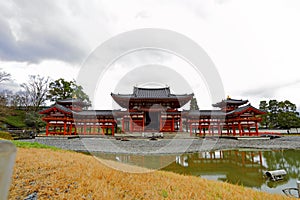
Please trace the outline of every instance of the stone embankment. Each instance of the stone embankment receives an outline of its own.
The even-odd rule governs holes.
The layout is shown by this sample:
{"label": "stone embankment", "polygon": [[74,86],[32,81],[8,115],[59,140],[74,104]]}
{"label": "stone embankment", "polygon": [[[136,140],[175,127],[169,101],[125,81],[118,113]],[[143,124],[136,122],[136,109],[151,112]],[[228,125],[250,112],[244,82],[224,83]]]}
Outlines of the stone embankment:
{"label": "stone embankment", "polygon": [[79,137],[75,138],[57,137],[36,137],[35,139],[25,140],[29,142],[36,142],[68,150],[92,152],[117,153],[142,154],[175,154],[187,152],[195,152],[228,149],[237,149],[241,148],[258,149],[300,149],[300,136],[287,136],[273,139],[259,138],[249,138],[241,140],[213,137],[207,137],[203,138],[195,137],[190,137],[186,135],[172,138],[168,137],[160,138],[153,140],[141,137],[137,138],[123,137]]}

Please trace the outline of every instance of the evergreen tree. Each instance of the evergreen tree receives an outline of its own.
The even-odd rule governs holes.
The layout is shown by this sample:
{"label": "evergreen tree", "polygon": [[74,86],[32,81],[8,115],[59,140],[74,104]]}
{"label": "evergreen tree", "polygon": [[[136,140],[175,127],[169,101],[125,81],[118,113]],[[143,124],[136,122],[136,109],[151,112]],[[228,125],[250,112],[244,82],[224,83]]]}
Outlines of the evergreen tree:
{"label": "evergreen tree", "polygon": [[267,114],[262,116],[262,120],[261,125],[265,127],[266,128],[278,128],[285,129],[296,128],[300,127],[300,121],[299,114],[296,110],[296,105],[287,100],[278,102],[277,100],[271,100],[267,103],[266,101],[261,101],[259,107],[262,111],[263,110],[267,112]]}
{"label": "evergreen tree", "polygon": [[76,81],[67,81],[62,78],[60,78],[50,83],[49,86],[48,96],[47,96],[49,100],[55,102],[55,101],[64,99],[71,98],[75,97],[81,100],[87,104],[90,105],[90,103],[91,103],[87,94],[83,91],[83,87],[79,85],[76,84]]}
{"label": "evergreen tree", "polygon": [[266,114],[261,116],[262,118],[262,120],[260,124],[266,128],[266,130],[269,126],[269,122],[270,124],[269,120],[268,105],[269,104],[265,101],[260,101],[259,108],[259,109],[264,111],[268,113]]}
{"label": "evergreen tree", "polygon": [[191,100],[190,105],[190,110],[199,110],[198,104],[197,103],[197,99],[193,97]]}

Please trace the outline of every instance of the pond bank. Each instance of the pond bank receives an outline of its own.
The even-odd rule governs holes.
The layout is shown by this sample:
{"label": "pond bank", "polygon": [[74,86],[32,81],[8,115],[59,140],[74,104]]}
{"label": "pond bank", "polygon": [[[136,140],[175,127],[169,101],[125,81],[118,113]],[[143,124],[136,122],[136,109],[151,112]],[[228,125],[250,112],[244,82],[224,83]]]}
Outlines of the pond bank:
{"label": "pond bank", "polygon": [[80,137],[71,139],[59,137],[39,137],[29,140],[22,140],[29,142],[35,142],[68,150],[88,152],[118,153],[135,154],[173,154],[216,150],[229,149],[245,148],[254,149],[300,149],[300,136],[287,136],[268,140],[260,139],[238,140],[214,137],[199,138],[191,137],[190,138],[186,137],[169,139],[163,139],[151,140],[147,138],[130,139],[127,141],[117,140],[116,138],[86,137]]}

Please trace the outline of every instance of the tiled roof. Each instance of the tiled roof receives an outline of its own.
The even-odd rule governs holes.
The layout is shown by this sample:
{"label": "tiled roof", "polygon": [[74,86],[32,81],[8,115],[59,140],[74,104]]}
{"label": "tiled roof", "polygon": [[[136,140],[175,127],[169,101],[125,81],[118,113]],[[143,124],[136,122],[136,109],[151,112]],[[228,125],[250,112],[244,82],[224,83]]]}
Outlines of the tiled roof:
{"label": "tiled roof", "polygon": [[58,110],[60,110],[67,113],[71,114],[75,112],[69,109],[64,106],[58,104],[54,104],[52,107],[44,109],[40,111],[41,114],[45,114],[50,111],[54,109],[55,108]]}
{"label": "tiled roof", "polygon": [[161,88],[144,88],[134,87],[133,92],[132,94],[110,94],[113,96],[118,96],[124,98],[128,98],[132,99],[137,98],[151,99],[170,98],[178,98],[190,96],[193,96],[193,94],[187,94],[177,95],[171,94],[170,89],[169,87]]}
{"label": "tiled roof", "polygon": [[95,115],[100,116],[111,116],[113,115],[113,111],[111,110],[83,110],[85,111],[77,112],[76,115],[83,116],[92,116],[94,115],[97,116]]}
{"label": "tiled roof", "polygon": [[256,112],[256,113],[260,113],[262,114],[266,112],[264,111],[263,111],[254,107],[250,104],[248,104],[248,105],[240,107],[234,110],[227,113],[227,115],[237,114],[245,111],[249,109],[250,109]]}
{"label": "tiled roof", "polygon": [[161,88],[142,88],[134,87],[133,94],[131,94],[135,97],[148,98],[166,98],[170,96],[171,95],[169,87]]}
{"label": "tiled roof", "polygon": [[248,102],[248,100],[244,100],[240,99],[241,100],[228,98],[224,100],[223,100],[220,102],[213,104],[211,104],[215,107],[221,107],[227,104],[242,105]]}
{"label": "tiled roof", "polygon": [[83,106],[87,106],[87,104],[81,100],[80,99],[70,98],[66,98],[68,99],[57,100],[57,104],[63,104],[61,105],[69,104],[67,105],[75,104]]}
{"label": "tiled roof", "polygon": [[198,116],[224,116],[227,114],[225,113],[220,110],[191,110],[193,111],[189,111],[188,114],[190,116],[195,116],[193,117]]}

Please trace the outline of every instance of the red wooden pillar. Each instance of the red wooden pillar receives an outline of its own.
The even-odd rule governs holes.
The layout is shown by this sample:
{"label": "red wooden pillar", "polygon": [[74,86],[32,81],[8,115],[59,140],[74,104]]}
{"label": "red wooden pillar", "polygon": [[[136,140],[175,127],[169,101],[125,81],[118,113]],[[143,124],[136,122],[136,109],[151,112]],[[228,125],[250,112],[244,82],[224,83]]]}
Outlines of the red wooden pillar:
{"label": "red wooden pillar", "polygon": [[142,121],[142,131],[144,132],[145,127],[144,126],[144,116],[143,114]]}
{"label": "red wooden pillar", "polygon": [[229,135],[229,126],[227,122],[226,123],[227,135]]}
{"label": "red wooden pillar", "polygon": [[234,123],[232,123],[232,126],[233,136],[237,135],[236,134],[236,129]]}
{"label": "red wooden pillar", "polygon": [[102,135],[106,134],[104,132],[104,128],[105,128],[104,124],[103,123],[101,127],[101,131]]}
{"label": "red wooden pillar", "polygon": [[174,132],[175,131],[174,126],[175,126],[174,123],[174,116],[172,116],[172,122],[171,131]]}
{"label": "red wooden pillar", "polygon": [[241,125],[241,124],[240,120],[238,123],[239,135],[242,136],[243,136]]}
{"label": "red wooden pillar", "polygon": [[69,135],[72,135],[72,130],[73,126],[72,122],[70,122],[69,131]]}
{"label": "red wooden pillar", "polygon": [[49,132],[49,122],[47,122],[46,129],[46,136],[48,136]]}
{"label": "red wooden pillar", "polygon": [[258,124],[256,120],[255,125],[256,134],[258,137]]}
{"label": "red wooden pillar", "polygon": [[202,136],[202,124],[203,123],[199,122],[199,136]]}
{"label": "red wooden pillar", "polygon": [[220,125],[220,121],[217,122],[218,130],[218,135],[221,136],[222,134]]}
{"label": "red wooden pillar", "polygon": [[159,130],[162,131],[163,131],[162,122],[162,116],[160,116],[160,126]]}
{"label": "red wooden pillar", "polygon": [[64,130],[63,134],[66,135],[66,131],[67,125],[65,120],[64,123]]}
{"label": "red wooden pillar", "polygon": [[192,136],[192,123],[190,123],[190,136]]}

